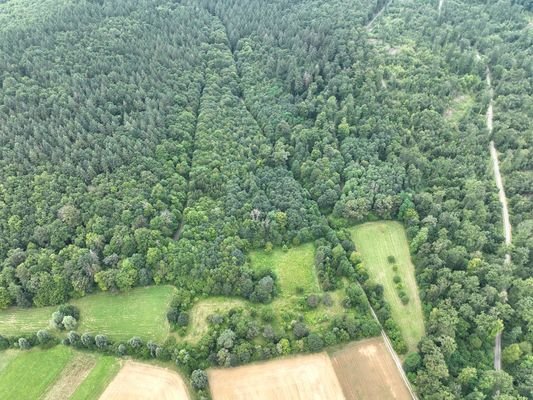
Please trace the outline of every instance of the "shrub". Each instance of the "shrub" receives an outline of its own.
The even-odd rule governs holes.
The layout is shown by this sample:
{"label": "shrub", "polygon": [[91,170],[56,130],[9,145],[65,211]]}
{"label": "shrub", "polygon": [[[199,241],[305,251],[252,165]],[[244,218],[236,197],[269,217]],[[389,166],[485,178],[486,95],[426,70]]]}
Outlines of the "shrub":
{"label": "shrub", "polygon": [[132,348],[136,349],[142,347],[143,343],[142,339],[139,337],[132,337],[128,342],[128,343]]}
{"label": "shrub", "polygon": [[312,309],[313,309],[317,308],[320,303],[320,298],[318,295],[312,294],[308,296],[306,302],[308,307]]}
{"label": "shrub", "polygon": [[95,343],[95,338],[89,333],[84,333],[81,337],[81,341],[84,346],[88,348],[92,347]]}
{"label": "shrub", "polygon": [[324,345],[324,342],[320,336],[319,335],[315,333],[311,333],[307,338],[307,345],[308,349],[312,352],[316,352],[321,351]]}
{"label": "shrub", "polygon": [[50,322],[50,324],[53,328],[61,330],[64,329],[62,322],[65,316],[64,314],[59,311],[55,311],[52,315]]}
{"label": "shrub", "polygon": [[399,275],[395,275],[393,278],[393,282],[396,283],[400,283],[401,281],[401,279]]}
{"label": "shrub", "polygon": [[396,260],[394,256],[393,255],[389,255],[387,258],[388,263],[393,264],[397,261]]}
{"label": "shrub", "polygon": [[70,344],[74,346],[79,346],[81,339],[80,335],[76,332],[74,331],[70,331],[67,336],[68,339]]}
{"label": "shrub", "polygon": [[184,312],[180,312],[178,317],[177,320],[177,325],[183,327],[187,326],[189,323],[189,317],[188,313]]}
{"label": "shrub", "polygon": [[120,356],[124,356],[126,353],[127,349],[125,345],[124,344],[120,344],[117,348],[117,355]]}
{"label": "shrub", "polygon": [[323,302],[324,306],[329,307],[333,306],[334,303],[332,298],[330,294],[329,293],[325,293],[322,298],[322,304]]}
{"label": "shrub", "polygon": [[293,326],[293,332],[294,336],[298,339],[300,339],[309,335],[309,330],[305,324],[301,322],[296,322]]}
{"label": "shrub", "polygon": [[21,350],[25,350],[30,349],[31,345],[29,341],[25,338],[22,337],[18,339],[18,346]]}
{"label": "shrub", "polygon": [[194,388],[198,390],[204,389],[207,388],[208,382],[208,378],[207,373],[203,370],[197,369],[192,372],[191,377],[191,383]]}
{"label": "shrub", "polygon": [[80,312],[78,308],[75,306],[68,304],[63,304],[58,307],[58,311],[62,313],[65,316],[71,316],[77,320],[79,320],[80,316]]}
{"label": "shrub", "polygon": [[108,339],[106,335],[100,334],[95,336],[95,342],[96,346],[100,349],[104,349],[107,347],[108,343]]}
{"label": "shrub", "polygon": [[62,320],[62,322],[63,328],[70,331],[75,329],[77,326],[77,320],[73,317],[69,315],[66,315]]}
{"label": "shrub", "polygon": [[50,333],[46,330],[39,330],[36,335],[38,340],[39,344],[43,345],[48,343],[50,341],[51,337]]}
{"label": "shrub", "polygon": [[398,271],[398,265],[394,264],[396,265],[393,265],[393,271],[396,272]]}

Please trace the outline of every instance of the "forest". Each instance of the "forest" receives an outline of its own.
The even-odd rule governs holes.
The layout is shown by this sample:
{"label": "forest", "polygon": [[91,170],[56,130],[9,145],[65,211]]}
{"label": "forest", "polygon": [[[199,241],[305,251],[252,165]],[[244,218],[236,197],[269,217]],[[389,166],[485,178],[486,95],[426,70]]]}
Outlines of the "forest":
{"label": "forest", "polygon": [[[366,221],[397,220],[406,228],[427,329],[416,351],[406,355],[404,367],[421,400],[533,399],[533,129],[533,5],[527,0],[394,1],[378,0],[60,0],[32,1],[6,0],[0,8],[0,308],[57,306],[100,291],[123,292],[139,286],[172,284],[180,291],[169,312],[170,323],[179,324],[180,313],[191,307],[192,299],[204,296],[234,296],[262,305],[277,298],[278,278],[272,269],[251,268],[250,252],[258,249],[289,248],[312,242],[316,249],[314,261],[320,287],[327,294],[343,287],[346,279],[358,282],[345,290],[361,319],[336,323],[350,333],[343,341],[377,333],[361,295],[366,295],[382,322],[391,321],[382,286],[370,280],[347,228]],[[241,356],[228,353],[221,364],[233,365],[271,356],[255,353],[245,338],[250,320],[270,317],[250,315],[241,310],[218,322],[222,334],[209,345],[223,349],[232,332],[243,328],[238,340]],[[512,245],[505,246],[501,208],[490,160],[489,141],[498,148],[513,230]],[[494,337],[502,333],[502,371],[493,370]],[[206,348],[193,365],[203,367],[221,362]],[[493,104],[494,130],[486,129],[486,111]],[[320,337],[304,348],[316,351],[325,345]],[[270,335],[272,353],[283,338]],[[392,321],[387,332],[397,332]],[[88,347],[99,347],[92,337]],[[487,70],[493,81],[487,87]]]}

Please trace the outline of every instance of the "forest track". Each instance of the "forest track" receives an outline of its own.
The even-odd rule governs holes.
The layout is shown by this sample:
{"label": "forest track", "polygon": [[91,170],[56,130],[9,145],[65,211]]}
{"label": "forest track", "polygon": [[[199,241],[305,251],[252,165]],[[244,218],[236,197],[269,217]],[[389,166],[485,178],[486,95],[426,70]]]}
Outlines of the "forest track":
{"label": "forest track", "polygon": [[392,2],[392,0],[391,0],[387,2],[380,10],[372,19],[366,26],[366,28],[369,32],[371,30],[372,26],[375,21]]}
{"label": "forest track", "polygon": [[[490,151],[495,179],[499,194],[499,199],[502,206],[502,216],[504,229],[505,243],[506,245],[510,245],[512,241],[512,230],[509,215],[507,198],[505,193],[499,165],[498,153],[493,140],[490,140]],[[486,79],[490,94],[490,100],[486,116],[487,128],[490,136],[492,136],[493,126],[493,116],[494,112],[493,107],[493,90],[491,82],[491,75],[490,70],[487,66]],[[497,372],[501,370],[501,339],[502,333],[500,332],[495,336],[494,353],[494,368]],[[511,260],[511,255],[507,252],[505,255],[505,264],[510,264]]]}
{"label": "forest track", "polygon": [[439,17],[440,17],[443,4],[444,4],[444,0],[439,0],[438,9],[438,13]]}

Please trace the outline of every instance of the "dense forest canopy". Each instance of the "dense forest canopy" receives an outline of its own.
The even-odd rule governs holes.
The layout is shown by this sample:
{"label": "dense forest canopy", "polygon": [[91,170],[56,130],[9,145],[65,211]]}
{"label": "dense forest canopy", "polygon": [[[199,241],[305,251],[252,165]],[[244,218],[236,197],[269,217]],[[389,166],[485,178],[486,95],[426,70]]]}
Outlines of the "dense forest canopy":
{"label": "dense forest canopy", "polygon": [[[533,278],[533,156],[533,98],[533,18],[531,1],[445,1],[325,0],[78,0],[7,0],[0,5],[0,308],[54,305],[101,290],[127,290],[133,286],[170,283],[195,295],[234,295],[262,303],[276,293],[265,294],[264,277],[276,278],[271,271],[251,271],[247,254],[252,249],[317,241],[316,266],[322,290],[335,290],[344,277],[356,276],[372,300],[380,291],[350,257],[355,248],[343,227],[372,219],[398,219],[406,226],[425,312],[427,334],[406,367],[422,399],[520,399],[533,397]],[[513,226],[513,243],[505,248],[500,205],[490,162],[489,143],[493,139],[499,151]],[[492,372],[493,336],[503,330],[505,371]],[[487,70],[492,76],[494,131],[487,130],[485,114],[492,97],[486,83]],[[505,252],[511,252],[512,264],[503,263]],[[379,18],[366,26],[386,6]]]}

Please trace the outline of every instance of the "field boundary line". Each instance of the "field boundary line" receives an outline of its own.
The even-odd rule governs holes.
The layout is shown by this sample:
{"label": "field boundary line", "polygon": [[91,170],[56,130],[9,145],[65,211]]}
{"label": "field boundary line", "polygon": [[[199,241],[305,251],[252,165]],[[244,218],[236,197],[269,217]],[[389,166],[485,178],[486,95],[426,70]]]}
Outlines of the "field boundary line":
{"label": "field boundary line", "polygon": [[391,355],[398,370],[413,400],[419,400],[415,393],[403,369],[402,364],[397,354],[394,350],[391,343],[380,322],[372,306],[369,303],[369,307],[373,317],[376,320],[380,327],[382,336],[387,349]]}

